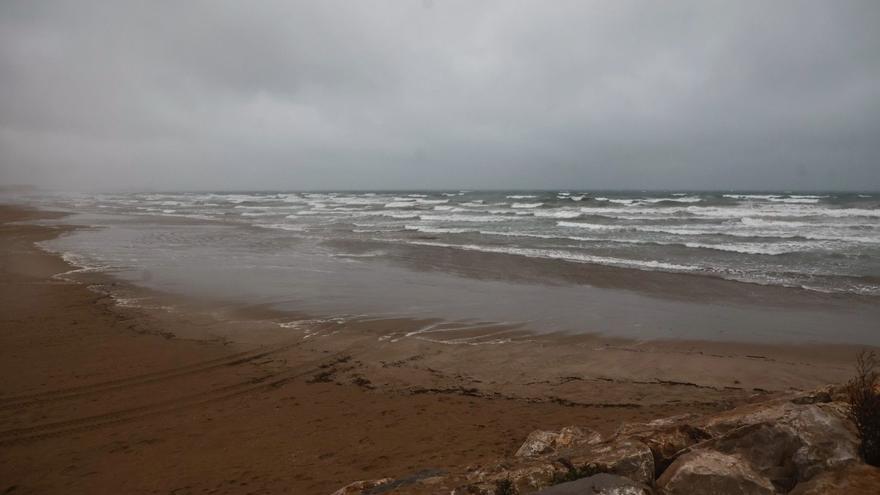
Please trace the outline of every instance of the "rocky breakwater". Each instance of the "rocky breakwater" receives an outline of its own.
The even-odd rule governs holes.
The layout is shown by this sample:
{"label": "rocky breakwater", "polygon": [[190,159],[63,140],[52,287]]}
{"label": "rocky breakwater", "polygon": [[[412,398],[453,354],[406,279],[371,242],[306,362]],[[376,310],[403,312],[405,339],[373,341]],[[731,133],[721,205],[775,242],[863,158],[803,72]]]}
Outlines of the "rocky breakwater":
{"label": "rocky breakwater", "polygon": [[334,494],[426,493],[496,495],[526,494],[557,495],[604,494],[657,494],[674,495],[727,494],[758,495],[788,493],[795,495],[832,494],[880,494],[880,468],[868,466],[860,459],[855,428],[848,415],[848,405],[839,391],[827,390],[748,405],[706,417],[687,415],[660,419],[646,423],[625,424],[607,438],[587,428],[571,426],[558,431],[534,431],[513,456],[488,466],[475,466],[459,472],[413,479],[409,484],[386,480],[360,482],[341,489]]}

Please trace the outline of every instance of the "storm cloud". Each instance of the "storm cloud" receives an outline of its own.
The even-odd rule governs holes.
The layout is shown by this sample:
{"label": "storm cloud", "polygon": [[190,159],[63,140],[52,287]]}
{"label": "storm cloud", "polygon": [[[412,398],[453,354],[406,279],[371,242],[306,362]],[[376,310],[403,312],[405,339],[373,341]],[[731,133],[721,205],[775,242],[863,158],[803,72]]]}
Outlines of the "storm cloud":
{"label": "storm cloud", "polygon": [[880,189],[880,1],[664,2],[466,1],[275,1],[35,2],[25,0],[0,3],[0,181],[66,189],[362,189],[428,188]]}

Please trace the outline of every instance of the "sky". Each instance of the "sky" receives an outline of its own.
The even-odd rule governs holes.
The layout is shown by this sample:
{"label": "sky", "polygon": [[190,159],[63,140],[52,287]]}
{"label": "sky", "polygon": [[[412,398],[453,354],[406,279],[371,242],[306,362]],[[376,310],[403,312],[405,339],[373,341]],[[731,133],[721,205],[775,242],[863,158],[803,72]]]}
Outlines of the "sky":
{"label": "sky", "polygon": [[5,1],[0,2],[0,185],[27,184],[70,190],[426,189],[617,189],[880,190],[880,1],[564,1],[322,0],[308,1]]}

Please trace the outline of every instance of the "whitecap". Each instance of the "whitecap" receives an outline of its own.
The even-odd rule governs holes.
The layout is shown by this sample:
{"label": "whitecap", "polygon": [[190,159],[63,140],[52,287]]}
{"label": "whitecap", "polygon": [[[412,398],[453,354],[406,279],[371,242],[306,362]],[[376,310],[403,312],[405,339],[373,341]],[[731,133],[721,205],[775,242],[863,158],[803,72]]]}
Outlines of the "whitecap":
{"label": "whitecap", "polygon": [[457,249],[515,255],[533,258],[554,259],[580,263],[595,264],[653,270],[678,271],[692,271],[699,270],[700,266],[678,264],[652,260],[637,260],[591,255],[556,249],[541,249],[486,246],[467,244],[462,245],[436,242],[420,241],[411,241],[410,244],[443,247]]}

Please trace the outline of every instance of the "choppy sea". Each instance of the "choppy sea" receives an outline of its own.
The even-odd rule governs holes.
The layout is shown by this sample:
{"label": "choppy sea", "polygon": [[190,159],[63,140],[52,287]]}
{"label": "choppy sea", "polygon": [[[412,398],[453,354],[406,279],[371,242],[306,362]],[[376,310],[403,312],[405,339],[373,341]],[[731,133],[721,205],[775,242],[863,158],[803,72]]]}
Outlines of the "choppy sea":
{"label": "choppy sea", "polygon": [[862,193],[712,192],[490,191],[297,192],[268,191],[243,193],[202,192],[101,194],[57,194],[41,201],[72,206],[78,211],[191,219],[257,227],[302,237],[442,247],[523,257],[553,259],[569,263],[587,263],[656,271],[684,272],[752,283],[798,287],[816,291],[880,295],[880,194]]}

